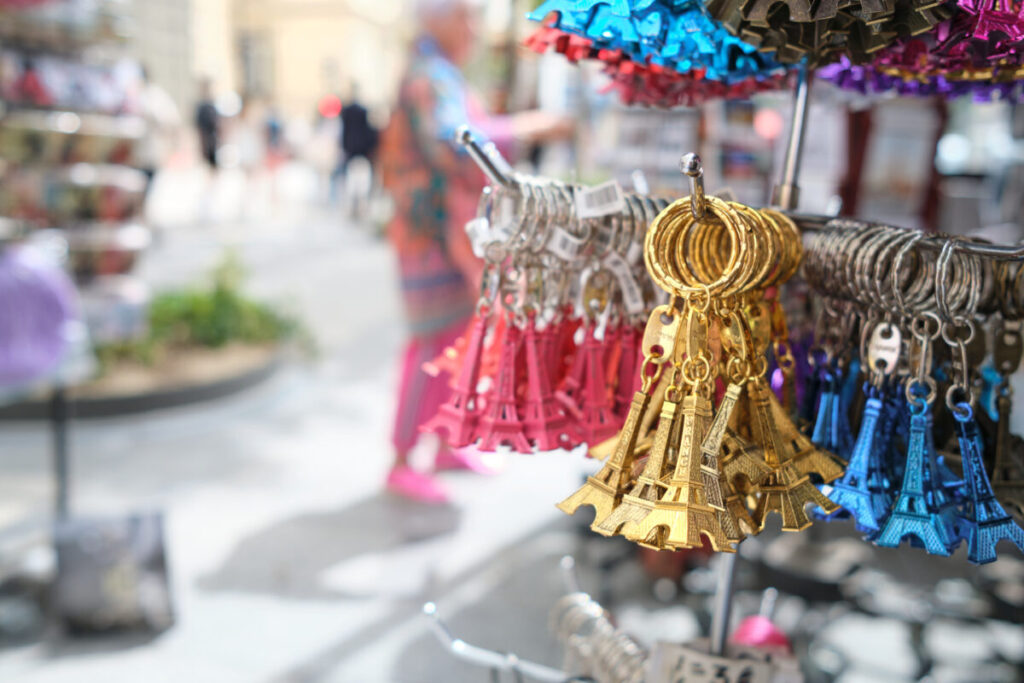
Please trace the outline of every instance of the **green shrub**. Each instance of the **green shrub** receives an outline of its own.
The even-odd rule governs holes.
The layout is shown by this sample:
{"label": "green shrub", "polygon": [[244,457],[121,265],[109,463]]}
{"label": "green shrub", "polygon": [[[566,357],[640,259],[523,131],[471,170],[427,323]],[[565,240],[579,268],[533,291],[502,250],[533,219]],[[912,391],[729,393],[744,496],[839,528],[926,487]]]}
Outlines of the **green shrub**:
{"label": "green shrub", "polygon": [[148,333],[141,339],[98,346],[96,352],[102,369],[106,369],[116,360],[131,360],[146,364],[155,364],[169,349],[188,347],[218,348],[234,342],[249,344],[267,344],[282,341],[298,334],[301,328],[294,319],[277,311],[269,305],[246,298],[241,291],[243,271],[235,255],[229,253],[214,271],[211,285],[161,293],[153,297],[148,314]]}

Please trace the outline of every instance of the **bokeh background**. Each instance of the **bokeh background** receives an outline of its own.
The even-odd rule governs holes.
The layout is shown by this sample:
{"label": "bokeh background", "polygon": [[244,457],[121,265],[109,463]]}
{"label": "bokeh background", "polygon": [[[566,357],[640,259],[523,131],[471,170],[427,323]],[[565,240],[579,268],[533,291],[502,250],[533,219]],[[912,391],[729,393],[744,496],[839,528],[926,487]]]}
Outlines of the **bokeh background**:
{"label": "bokeh background", "polygon": [[[591,534],[553,508],[591,467],[580,456],[497,456],[492,477],[461,471],[440,475],[448,503],[435,506],[398,497],[384,488],[394,458],[391,434],[405,326],[396,261],[384,233],[396,207],[364,157],[344,166],[341,121],[357,102],[375,130],[390,121],[420,14],[408,0],[53,0],[35,3],[0,2],[0,228],[5,248],[20,242],[70,273],[72,288],[36,308],[70,315],[58,353],[34,345],[2,380],[0,418],[0,680],[25,682],[140,681],[479,681],[491,674],[449,655],[419,610],[432,599],[457,636],[482,646],[560,667],[561,649],[547,630],[547,611],[564,590],[559,558],[576,555],[579,578],[641,642],[690,639],[706,629],[714,576],[704,555],[650,554]],[[810,681],[1021,681],[1021,561],[1013,556],[984,571],[910,550],[880,554],[835,525],[790,538],[771,533],[746,544],[736,615],[756,613],[764,585],[781,586],[776,619],[796,640]],[[609,179],[676,198],[687,191],[677,163],[682,152],[700,151],[711,192],[729,188],[739,200],[761,205],[777,177],[791,111],[786,93],[667,111],[627,106],[605,93],[599,69],[524,49],[530,0],[480,2],[479,38],[465,71],[489,112],[541,110],[563,134],[514,148],[522,170],[590,183]],[[1024,109],[1006,104],[858,98],[819,85],[812,105],[802,177],[802,209],[823,214],[838,210],[894,224],[1018,241],[1024,197]],[[33,315],[31,285],[6,282],[0,316]],[[93,555],[114,557],[99,574],[90,563]],[[205,135],[203,117],[217,120],[214,140]]]}

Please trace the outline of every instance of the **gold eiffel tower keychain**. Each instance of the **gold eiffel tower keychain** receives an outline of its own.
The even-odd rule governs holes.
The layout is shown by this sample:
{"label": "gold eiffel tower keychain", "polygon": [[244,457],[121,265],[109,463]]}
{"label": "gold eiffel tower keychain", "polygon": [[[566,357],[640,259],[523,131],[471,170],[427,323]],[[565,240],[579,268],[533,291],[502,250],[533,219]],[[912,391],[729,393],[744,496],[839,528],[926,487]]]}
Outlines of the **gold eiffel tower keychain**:
{"label": "gold eiffel tower keychain", "polygon": [[584,485],[556,507],[571,516],[580,506],[589,505],[595,508],[594,527],[603,521],[614,509],[632,486],[632,471],[636,457],[636,447],[643,419],[650,409],[651,396],[654,385],[660,378],[665,364],[673,356],[680,327],[681,315],[672,304],[655,307],[649,319],[642,342],[643,362],[641,366],[642,384],[641,389],[635,393],[625,422],[618,436],[615,449],[598,473],[588,478]]}
{"label": "gold eiffel tower keychain", "polygon": [[[706,541],[717,551],[734,552],[732,545],[742,537],[734,516],[726,509],[717,449],[707,452],[702,449],[713,414],[712,396],[715,367],[709,344],[709,314],[713,298],[747,278],[753,266],[746,256],[750,239],[735,211],[723,201],[709,197],[707,217],[702,215],[689,197],[672,204],[656,218],[645,239],[645,261],[658,286],[687,301],[686,351],[678,370],[687,389],[679,401],[675,394],[666,402],[656,439],[659,449],[653,452],[641,482],[628,500],[624,499],[625,510],[615,513],[602,532],[613,533],[621,528],[623,536],[654,548],[699,547]],[[723,250],[725,236],[730,247]],[[684,258],[672,258],[681,251]],[[668,464],[674,455],[674,467]]]}
{"label": "gold eiffel tower keychain", "polygon": [[758,399],[766,403],[780,435],[779,443],[788,453],[785,460],[794,462],[797,471],[804,475],[812,476],[824,483],[830,483],[843,474],[845,463],[836,456],[815,446],[794,424],[789,412],[783,407],[765,379],[767,363],[764,358],[771,340],[773,325],[769,319],[767,308],[762,301],[748,305],[743,310],[751,330],[754,347],[753,353],[758,359],[757,376],[750,385]]}
{"label": "gold eiffel tower keychain", "polygon": [[[748,373],[743,384],[743,393],[733,414],[736,425],[744,425],[746,429],[737,429],[741,435],[749,439],[763,450],[765,462],[773,471],[758,484],[758,499],[752,517],[759,531],[764,529],[768,512],[778,512],[782,518],[782,531],[798,531],[812,525],[805,508],[809,504],[816,505],[826,512],[836,511],[839,507],[823,495],[811,481],[809,475],[800,467],[812,461],[799,462],[799,458],[816,458],[813,453],[804,453],[800,448],[801,439],[805,438],[788,418],[782,414],[783,421],[778,420],[781,407],[776,411],[772,409],[772,400],[776,397],[763,377],[768,363],[762,354],[762,349],[755,347],[756,364],[748,364]],[[752,338],[750,322],[744,309],[735,316],[736,327],[746,343]]]}
{"label": "gold eiffel tower keychain", "polygon": [[[593,526],[594,531],[607,536],[619,534],[623,527],[642,521],[667,489],[669,475],[676,461],[682,422],[679,418],[679,405],[681,397],[681,364],[682,345],[677,345],[671,372],[664,373],[662,381],[667,383],[664,399],[658,413],[658,425],[653,435],[651,447],[643,469],[631,491],[623,497],[620,503],[611,514],[600,523]],[[629,539],[649,547],[663,547],[655,537],[650,539],[632,534],[624,533]]]}
{"label": "gold eiffel tower keychain", "polygon": [[[648,408],[641,420],[638,430],[638,437],[634,451],[637,457],[649,453],[653,445],[655,434],[654,424],[664,403],[667,389],[671,380],[664,372],[655,385],[654,391],[651,395]],[[610,456],[615,451],[619,437],[616,435],[592,447],[588,451],[589,457],[598,460],[603,460]]]}
{"label": "gold eiffel tower keychain", "polygon": [[640,521],[628,524],[623,531],[627,538],[640,539],[654,547],[689,548],[702,546],[704,537],[716,552],[735,552],[733,545],[739,539],[734,523],[727,525],[732,533],[732,539],[722,524],[722,513],[726,512],[720,485],[720,474],[717,468],[717,456],[709,462],[704,459],[701,447],[712,420],[711,388],[712,384],[712,369],[707,351],[707,323],[706,306],[711,302],[704,300],[705,310],[690,305],[687,319],[687,353],[682,365],[682,377],[690,390],[683,396],[681,413],[676,419],[682,423],[675,468],[660,499],[654,502],[652,510]]}

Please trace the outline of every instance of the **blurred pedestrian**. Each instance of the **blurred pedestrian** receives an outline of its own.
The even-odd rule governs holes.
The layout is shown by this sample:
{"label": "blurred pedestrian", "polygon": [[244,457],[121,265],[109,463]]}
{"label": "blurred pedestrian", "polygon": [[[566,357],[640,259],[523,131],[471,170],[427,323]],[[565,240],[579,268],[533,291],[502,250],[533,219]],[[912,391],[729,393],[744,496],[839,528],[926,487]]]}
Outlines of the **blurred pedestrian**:
{"label": "blurred pedestrian", "polygon": [[277,107],[271,102],[267,107],[264,119],[265,145],[267,154],[266,161],[267,167],[273,170],[285,159],[284,128],[284,124]]}
{"label": "blurred pedestrian", "polygon": [[217,152],[220,141],[220,117],[212,96],[212,82],[207,78],[200,80],[200,95],[195,112],[195,123],[199,137],[201,155],[212,171],[216,171],[218,167],[217,158]]}
{"label": "blurred pedestrian", "polygon": [[266,145],[265,123],[261,104],[257,98],[248,96],[243,99],[241,109],[237,117],[233,121],[230,133],[230,139],[235,149],[238,167],[244,172],[247,183],[251,183],[255,177],[265,166],[267,150]]}
{"label": "blurred pedestrian", "polygon": [[152,80],[146,67],[141,67],[142,87],[139,99],[139,108],[146,127],[145,134],[136,149],[136,156],[139,168],[147,175],[147,193],[157,171],[163,167],[177,146],[182,122],[181,115],[176,104],[166,90]]}
{"label": "blurred pedestrian", "polygon": [[473,254],[463,226],[473,216],[485,178],[468,156],[454,144],[455,129],[467,123],[502,148],[517,139],[527,142],[570,136],[572,121],[536,110],[503,117],[487,116],[466,83],[461,68],[472,54],[477,30],[477,9],[470,0],[418,0],[417,15],[420,26],[391,120],[382,137],[380,155],[381,176],[395,203],[395,214],[388,231],[397,255],[401,289],[411,338],[404,352],[393,437],[395,459],[386,486],[397,494],[426,502],[445,503],[448,492],[432,474],[438,469],[457,468],[486,471],[477,454],[441,445],[430,471],[411,467],[408,454],[418,442],[421,426],[449,396],[449,378],[429,376],[421,370],[422,363],[434,359],[463,332],[472,313],[483,265]]}
{"label": "blurred pedestrian", "polygon": [[341,167],[342,176],[353,158],[361,157],[368,161],[372,167],[379,141],[379,131],[370,123],[368,111],[359,100],[357,85],[353,84],[350,90],[350,97],[348,101],[343,103],[340,115],[341,125],[340,137]]}

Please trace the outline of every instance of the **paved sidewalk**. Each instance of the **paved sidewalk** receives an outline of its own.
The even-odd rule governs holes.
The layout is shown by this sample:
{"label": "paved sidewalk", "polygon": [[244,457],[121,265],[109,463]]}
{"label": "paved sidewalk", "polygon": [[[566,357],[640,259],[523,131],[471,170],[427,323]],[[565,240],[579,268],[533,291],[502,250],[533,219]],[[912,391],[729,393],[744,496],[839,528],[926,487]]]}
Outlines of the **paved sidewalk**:
{"label": "paved sidewalk", "polygon": [[[106,640],[56,648],[39,644],[0,651],[0,679],[25,682],[142,681],[436,681],[428,671],[405,672],[393,661],[408,642],[428,635],[417,609],[428,598],[460,604],[506,578],[514,563],[484,571],[500,551],[561,518],[553,504],[577,479],[583,467],[579,457],[513,458],[502,476],[448,475],[456,505],[440,508],[419,506],[385,495],[380,489],[390,458],[388,441],[397,358],[403,333],[388,246],[322,208],[295,205],[270,219],[216,223],[171,223],[143,262],[143,272],[155,288],[196,279],[219,259],[225,246],[234,246],[251,272],[250,291],[285,303],[304,316],[319,343],[319,358],[290,364],[264,385],[226,400],[137,417],[74,423],[72,435],[72,510],[78,514],[118,513],[156,507],[167,513],[169,554],[178,616],[176,627],[152,641]],[[16,423],[0,429],[0,511],[7,520],[45,520],[49,510],[49,436],[42,424]],[[530,655],[554,658],[541,622],[531,640],[548,651]],[[535,551],[550,557],[551,578],[562,543],[555,533],[555,546]],[[465,666],[465,680],[478,680],[482,673]],[[439,645],[433,655],[448,661]]]}

